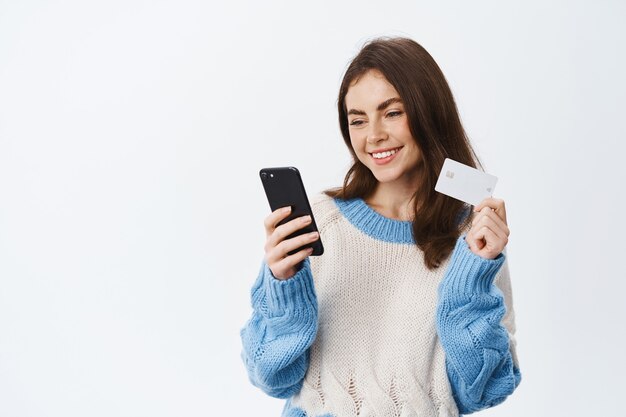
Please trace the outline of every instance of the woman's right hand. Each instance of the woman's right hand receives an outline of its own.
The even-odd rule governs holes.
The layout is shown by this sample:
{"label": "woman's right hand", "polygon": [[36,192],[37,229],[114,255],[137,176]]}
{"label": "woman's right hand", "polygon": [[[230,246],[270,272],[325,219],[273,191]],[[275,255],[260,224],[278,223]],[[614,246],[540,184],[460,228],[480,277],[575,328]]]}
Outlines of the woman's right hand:
{"label": "woman's right hand", "polygon": [[291,207],[283,207],[273,212],[265,219],[264,224],[267,238],[265,246],[265,259],[274,277],[280,280],[285,280],[294,276],[297,271],[296,266],[305,259],[312,253],[312,248],[306,248],[288,256],[289,252],[302,246],[313,242],[319,238],[318,231],[300,235],[289,239],[285,238],[300,229],[310,224],[311,220],[310,216],[304,216],[296,218],[284,224],[277,226],[279,222],[287,217],[291,211]]}

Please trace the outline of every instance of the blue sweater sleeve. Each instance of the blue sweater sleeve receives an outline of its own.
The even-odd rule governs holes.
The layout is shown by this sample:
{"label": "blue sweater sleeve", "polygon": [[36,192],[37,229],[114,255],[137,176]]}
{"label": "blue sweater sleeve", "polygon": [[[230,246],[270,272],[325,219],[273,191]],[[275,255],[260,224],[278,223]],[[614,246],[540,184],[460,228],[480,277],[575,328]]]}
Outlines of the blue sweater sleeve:
{"label": "blue sweater sleeve", "polygon": [[521,381],[521,374],[513,359],[509,344],[509,334],[502,324],[506,309],[502,292],[494,283],[494,279],[505,261],[505,255],[501,253],[493,260],[485,259],[471,252],[465,240],[465,234],[458,238],[448,269],[439,287],[439,302],[437,310],[437,329],[446,357],[446,367],[454,397],[460,412],[467,414],[502,403],[514,391]]}
{"label": "blue sweater sleeve", "polygon": [[307,257],[297,274],[286,280],[277,280],[264,261],[260,273],[251,290],[252,305],[253,311],[252,316],[240,332],[243,348],[241,355],[248,372],[249,378],[253,385],[261,389],[270,396],[278,398],[288,398],[300,391],[309,362],[309,349],[317,334],[318,322],[317,301],[310,266],[310,262]]}

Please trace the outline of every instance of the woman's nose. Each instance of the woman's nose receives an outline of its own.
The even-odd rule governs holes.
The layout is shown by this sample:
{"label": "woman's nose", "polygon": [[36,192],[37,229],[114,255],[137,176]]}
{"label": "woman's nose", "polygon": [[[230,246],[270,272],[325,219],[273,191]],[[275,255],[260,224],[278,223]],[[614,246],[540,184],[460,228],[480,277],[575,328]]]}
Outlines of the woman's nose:
{"label": "woman's nose", "polygon": [[370,122],[368,135],[367,139],[368,143],[376,143],[382,140],[387,140],[388,136],[384,128],[380,122]]}

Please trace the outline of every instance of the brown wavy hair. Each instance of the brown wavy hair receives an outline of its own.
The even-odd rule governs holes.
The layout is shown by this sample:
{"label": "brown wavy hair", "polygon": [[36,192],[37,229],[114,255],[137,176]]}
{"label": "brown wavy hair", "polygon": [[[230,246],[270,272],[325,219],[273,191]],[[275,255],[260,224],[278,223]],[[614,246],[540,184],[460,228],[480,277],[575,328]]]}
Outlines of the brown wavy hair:
{"label": "brown wavy hair", "polygon": [[345,97],[351,85],[369,70],[379,70],[396,90],[403,101],[412,135],[422,155],[422,167],[423,177],[413,198],[414,219],[412,225],[414,241],[423,252],[426,266],[431,270],[439,267],[452,251],[459,236],[471,220],[471,216],[463,216],[468,207],[464,203],[435,191],[434,187],[445,158],[450,158],[475,168],[482,165],[465,132],[450,88],[441,70],[429,53],[415,41],[405,38],[379,38],[368,42],[351,62],[346,71],[341,84],[338,97],[339,124],[343,138],[353,158],[353,164],[347,172],[342,187],[325,190],[325,195],[342,199],[361,198],[365,199],[372,195],[378,182],[370,170],[360,162],[351,145]]}

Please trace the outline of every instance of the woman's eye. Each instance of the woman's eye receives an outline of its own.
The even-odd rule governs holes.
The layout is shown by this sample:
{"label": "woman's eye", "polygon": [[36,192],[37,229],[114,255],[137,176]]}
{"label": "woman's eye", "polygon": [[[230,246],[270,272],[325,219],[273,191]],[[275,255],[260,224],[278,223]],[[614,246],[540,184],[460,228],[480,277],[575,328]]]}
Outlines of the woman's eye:
{"label": "woman's eye", "polygon": [[363,124],[363,122],[364,121],[356,119],[358,120],[354,120],[349,123],[352,126],[359,126]]}
{"label": "woman's eye", "polygon": [[400,111],[391,111],[387,113],[388,118],[389,117],[395,117],[399,116],[404,112]]}

